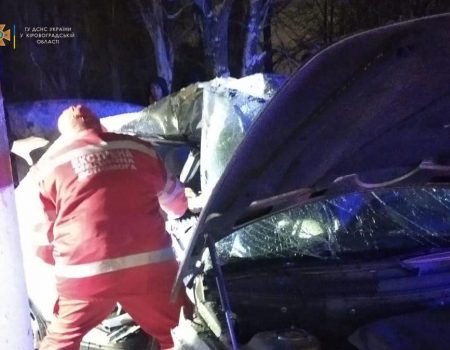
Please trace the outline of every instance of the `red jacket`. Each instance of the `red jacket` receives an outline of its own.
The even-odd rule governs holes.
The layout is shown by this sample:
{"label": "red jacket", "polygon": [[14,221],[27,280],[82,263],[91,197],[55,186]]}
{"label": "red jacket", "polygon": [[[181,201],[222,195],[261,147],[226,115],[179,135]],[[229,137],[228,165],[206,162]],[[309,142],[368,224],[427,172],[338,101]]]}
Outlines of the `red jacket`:
{"label": "red jacket", "polygon": [[165,230],[165,221],[160,208],[180,217],[188,207],[183,188],[176,178],[168,175],[162,162],[151,145],[131,136],[109,133],[99,133],[88,129],[70,140],[58,139],[36,165],[36,173],[40,189],[40,198],[49,219],[47,236],[52,245],[40,247],[37,253],[50,264],[54,260],[59,295],[75,298],[137,294],[148,292],[157,277],[161,274],[173,273],[175,263],[170,237]]}

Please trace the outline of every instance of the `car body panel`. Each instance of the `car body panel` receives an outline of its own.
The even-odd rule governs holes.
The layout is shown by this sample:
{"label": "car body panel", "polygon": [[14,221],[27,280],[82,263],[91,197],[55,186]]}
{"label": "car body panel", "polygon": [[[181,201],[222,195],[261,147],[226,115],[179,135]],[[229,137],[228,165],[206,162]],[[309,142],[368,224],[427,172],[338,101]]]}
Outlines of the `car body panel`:
{"label": "car body panel", "polygon": [[[392,185],[410,177],[408,185],[423,185],[433,181],[433,176],[410,176],[418,173],[423,175],[424,164],[432,164],[431,168],[444,170],[439,179],[446,182],[450,161],[449,115],[450,105],[450,15],[446,14],[397,24],[373,30],[348,38],[326,49],[297,71],[268,104],[244,138],[214,189],[202,212],[179,272],[177,287],[182,279],[193,271],[193,267],[208,238],[215,242],[231,232],[251,204],[268,198],[277,199],[287,195],[292,204],[307,202],[317,193],[322,194],[349,176],[353,176],[349,186],[344,186],[344,192],[348,192]],[[293,191],[303,191],[300,195],[288,196]]]}

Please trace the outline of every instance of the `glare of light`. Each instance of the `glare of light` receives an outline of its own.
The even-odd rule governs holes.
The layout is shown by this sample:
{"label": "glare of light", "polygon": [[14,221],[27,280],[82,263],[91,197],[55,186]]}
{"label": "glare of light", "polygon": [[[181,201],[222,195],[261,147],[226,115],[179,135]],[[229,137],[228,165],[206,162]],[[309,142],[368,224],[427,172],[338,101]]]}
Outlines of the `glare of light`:
{"label": "glare of light", "polygon": [[298,233],[299,238],[312,238],[312,237],[320,235],[324,233],[324,230],[318,221],[310,219],[301,220],[300,229],[297,231]]}

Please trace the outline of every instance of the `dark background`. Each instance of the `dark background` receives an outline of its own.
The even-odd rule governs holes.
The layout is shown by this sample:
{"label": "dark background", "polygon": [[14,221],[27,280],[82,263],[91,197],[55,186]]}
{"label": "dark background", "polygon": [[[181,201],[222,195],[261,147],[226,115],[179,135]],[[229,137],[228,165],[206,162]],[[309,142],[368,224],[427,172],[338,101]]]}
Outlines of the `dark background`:
{"label": "dark background", "polygon": [[[79,98],[104,99],[146,104],[148,99],[149,83],[159,75],[156,63],[159,55],[142,15],[143,9],[155,11],[153,0],[81,0],[77,1],[59,0],[0,0],[0,23],[5,23],[9,29],[15,23],[18,34],[27,26],[58,26],[71,27],[77,38],[61,40],[59,45],[38,45],[32,40],[17,39],[17,49],[13,51],[11,42],[5,47],[0,47],[0,76],[4,95],[7,102],[22,102],[41,99],[68,98]],[[260,20],[260,31],[256,33],[258,45],[253,54],[265,53],[264,59],[251,71],[290,74],[316,53],[334,42],[351,34],[382,25],[427,15],[450,11],[450,0],[293,0],[281,1],[259,0],[264,6],[265,15]],[[248,25],[252,17],[250,0],[167,0],[162,2],[164,13],[164,32],[173,48],[173,82],[171,90],[175,91],[195,81],[211,79],[217,75],[208,55],[208,43],[203,34],[213,23],[202,22],[202,5],[209,5],[216,16],[216,25],[228,32],[228,39],[220,37],[216,46],[224,45],[221,55],[227,55],[229,75],[238,77],[251,73],[243,70],[243,57],[246,36],[256,28]],[[231,11],[227,20],[221,19],[219,11],[229,2]]]}

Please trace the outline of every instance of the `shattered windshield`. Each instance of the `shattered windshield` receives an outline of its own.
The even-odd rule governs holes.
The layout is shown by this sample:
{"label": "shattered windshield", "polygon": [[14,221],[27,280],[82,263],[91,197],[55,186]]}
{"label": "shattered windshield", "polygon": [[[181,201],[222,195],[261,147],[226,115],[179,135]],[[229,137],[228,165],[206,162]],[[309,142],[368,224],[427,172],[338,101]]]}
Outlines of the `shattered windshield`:
{"label": "shattered windshield", "polygon": [[253,223],[235,232],[216,243],[218,255],[223,263],[241,259],[312,257],[323,259],[341,259],[347,256],[386,257],[390,254],[406,253],[420,249],[450,247],[450,190],[442,188],[415,188],[410,189],[386,190],[375,192],[354,193],[312,203],[287,210]]}
{"label": "shattered windshield", "polygon": [[202,123],[201,156],[201,180],[203,193],[209,195],[226,167],[234,152],[252,124],[258,117],[263,108],[285,81],[284,77],[273,75],[263,75],[259,74],[237,80],[233,80],[219,84],[214,83],[204,88],[204,94]]}

